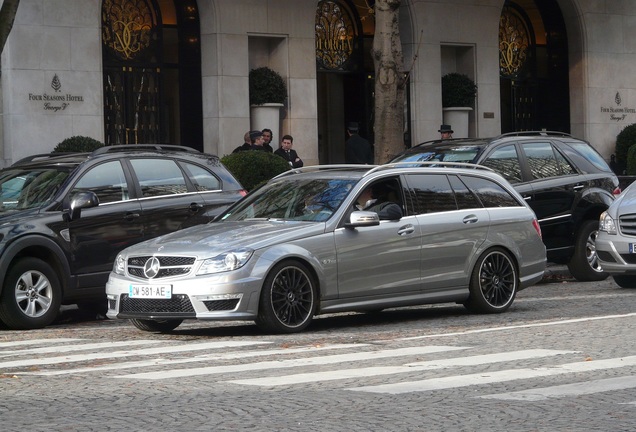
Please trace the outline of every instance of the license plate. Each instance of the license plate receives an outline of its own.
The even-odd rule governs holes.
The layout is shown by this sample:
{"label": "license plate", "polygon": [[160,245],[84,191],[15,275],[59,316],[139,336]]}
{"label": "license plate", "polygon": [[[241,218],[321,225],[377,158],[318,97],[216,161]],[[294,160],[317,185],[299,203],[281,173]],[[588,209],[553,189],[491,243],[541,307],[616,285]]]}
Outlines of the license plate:
{"label": "license plate", "polygon": [[140,298],[163,299],[171,299],[171,285],[132,285],[132,283],[129,287],[129,298]]}
{"label": "license plate", "polygon": [[629,253],[631,254],[636,253],[635,244],[633,243],[629,243]]}

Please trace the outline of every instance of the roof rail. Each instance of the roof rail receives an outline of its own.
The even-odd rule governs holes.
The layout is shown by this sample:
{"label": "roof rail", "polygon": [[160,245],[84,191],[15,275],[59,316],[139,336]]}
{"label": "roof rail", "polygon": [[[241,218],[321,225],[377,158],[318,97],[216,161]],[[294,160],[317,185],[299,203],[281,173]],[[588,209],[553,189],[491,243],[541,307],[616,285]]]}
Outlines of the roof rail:
{"label": "roof rail", "polygon": [[502,134],[494,138],[496,139],[504,137],[513,136],[555,136],[570,137],[574,137],[570,134],[558,131],[519,131],[515,132],[511,132]]}
{"label": "roof rail", "polygon": [[49,153],[36,154],[25,157],[13,163],[11,166],[16,166],[29,163],[35,160],[45,159],[81,153],[82,152],[51,152]]}
{"label": "roof rail", "polygon": [[371,169],[366,173],[365,176],[377,171],[384,169],[407,167],[419,167],[430,166],[428,167],[466,168],[483,170],[492,172],[496,172],[496,171],[486,166],[477,164],[462,162],[427,161],[410,161],[406,162],[399,162],[389,163],[377,166]]}
{"label": "roof rail", "polygon": [[126,144],[124,145],[113,145],[100,147],[91,153],[92,156],[113,152],[126,151],[141,151],[156,150],[173,151],[193,153],[201,153],[200,151],[186,146],[162,144]]}
{"label": "roof rail", "polygon": [[273,179],[287,176],[288,175],[309,172],[332,170],[368,170],[375,167],[379,167],[377,165],[355,164],[328,164],[326,165],[316,165],[308,166],[297,168],[293,168],[289,170],[277,175]]}

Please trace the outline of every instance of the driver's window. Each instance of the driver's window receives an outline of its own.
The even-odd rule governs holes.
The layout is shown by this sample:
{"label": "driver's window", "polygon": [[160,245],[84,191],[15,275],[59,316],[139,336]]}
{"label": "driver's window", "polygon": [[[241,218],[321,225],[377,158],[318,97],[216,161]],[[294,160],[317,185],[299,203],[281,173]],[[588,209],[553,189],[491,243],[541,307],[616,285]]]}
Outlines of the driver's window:
{"label": "driver's window", "polygon": [[94,167],[84,174],[75,185],[71,192],[71,197],[79,192],[91,191],[95,193],[99,199],[100,204],[127,200],[129,196],[128,191],[128,187],[120,161],[111,161]]}
{"label": "driver's window", "polygon": [[494,170],[500,174],[511,183],[518,183],[522,181],[522,176],[520,163],[515,145],[506,145],[498,148],[481,164]]}

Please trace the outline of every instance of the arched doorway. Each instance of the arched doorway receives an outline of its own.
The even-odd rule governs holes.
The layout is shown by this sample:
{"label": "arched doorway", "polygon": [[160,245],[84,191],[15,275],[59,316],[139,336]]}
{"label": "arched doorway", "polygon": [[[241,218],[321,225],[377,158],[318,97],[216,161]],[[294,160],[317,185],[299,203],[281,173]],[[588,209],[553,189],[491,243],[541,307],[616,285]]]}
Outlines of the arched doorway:
{"label": "arched doorway", "polygon": [[148,143],[180,144],[203,150],[202,96],[199,16],[196,0],[102,0],[102,44],[104,93],[105,145]]}
{"label": "arched doorway", "polygon": [[317,5],[315,22],[316,34],[317,88],[319,157],[320,163],[344,163],[344,145],[346,138],[345,127],[348,122],[358,122],[360,127],[360,135],[373,142],[373,107],[374,73],[373,61],[370,54],[374,35],[374,19],[372,15],[373,0],[320,0]]}
{"label": "arched doorway", "polygon": [[500,17],[499,40],[500,77],[502,132],[537,130],[548,130],[570,132],[568,47],[567,35],[563,15],[556,1],[552,0],[537,1],[533,0],[506,0]]}

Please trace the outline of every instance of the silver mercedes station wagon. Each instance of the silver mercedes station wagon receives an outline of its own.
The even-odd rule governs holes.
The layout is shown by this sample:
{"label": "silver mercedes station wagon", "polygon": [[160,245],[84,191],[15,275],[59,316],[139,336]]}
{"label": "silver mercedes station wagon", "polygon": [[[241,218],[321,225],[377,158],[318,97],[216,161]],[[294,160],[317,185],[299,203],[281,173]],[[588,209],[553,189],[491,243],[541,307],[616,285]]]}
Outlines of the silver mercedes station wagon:
{"label": "silver mercedes station wagon", "polygon": [[211,223],[174,232],[124,249],[117,257],[106,287],[109,308],[107,317],[130,319],[141,331],[170,332],[187,319],[212,320],[253,320],[264,332],[289,333],[303,331],[317,314],[351,311],[379,311],[383,309],[446,302],[460,303],[473,312],[496,313],[509,309],[518,291],[542,280],[547,259],[536,217],[518,193],[499,175],[484,167],[437,164],[426,168],[397,163],[379,166],[343,165],[309,167],[287,171],[246,196]]}

